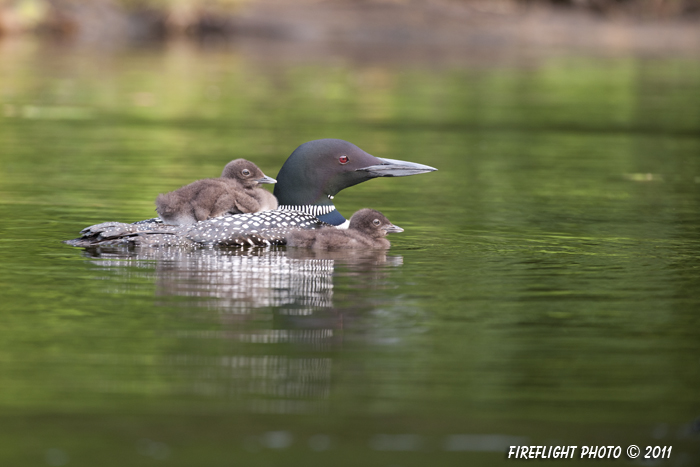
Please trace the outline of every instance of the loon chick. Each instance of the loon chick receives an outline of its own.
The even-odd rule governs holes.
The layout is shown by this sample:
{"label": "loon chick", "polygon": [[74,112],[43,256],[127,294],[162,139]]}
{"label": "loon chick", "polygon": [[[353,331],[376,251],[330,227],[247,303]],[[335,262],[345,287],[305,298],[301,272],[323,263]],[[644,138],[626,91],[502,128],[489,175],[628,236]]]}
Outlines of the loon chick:
{"label": "loon chick", "polygon": [[267,176],[253,163],[244,159],[238,159],[230,162],[226,165],[220,178],[211,178],[199,180],[172,192],[158,195],[156,202],[156,210],[161,218],[166,224],[175,225],[189,225],[201,221],[220,216],[226,213],[240,214],[277,209],[277,201],[273,194],[258,186],[264,183],[277,183],[274,179]]}
{"label": "loon chick", "polygon": [[[244,159],[238,159],[230,162],[224,167],[221,176],[222,179],[237,179],[244,186],[245,192],[255,199],[259,203],[259,208],[253,211],[241,211],[240,213],[267,211],[277,209],[278,202],[275,196],[270,192],[260,187],[260,184],[275,184],[276,180],[267,176],[254,164]],[[246,176],[244,172],[247,167],[250,171],[251,168],[246,165],[249,164],[259,173]],[[232,211],[230,212],[235,214],[238,212]]]}
{"label": "loon chick", "polygon": [[386,249],[390,248],[390,242],[384,237],[389,233],[401,233],[403,229],[393,224],[380,212],[372,209],[361,209],[352,216],[347,230],[324,228],[316,230],[298,230],[290,232],[286,237],[287,246],[320,249],[356,249],[361,248]]}
{"label": "loon chick", "polygon": [[174,246],[191,245],[283,245],[288,234],[293,230],[323,228],[330,225],[346,229],[349,223],[335,208],[331,199],[341,190],[377,177],[396,177],[431,172],[438,169],[421,164],[372,156],[353,144],[339,139],[322,139],[305,143],[296,148],[283,165],[278,175],[274,193],[280,205],[276,210],[253,214],[228,215],[198,222],[188,226],[165,225],[157,218],[130,224],[110,222],[95,225],[83,229],[79,238],[66,242],[71,245],[83,247],[103,244],[170,245]]}

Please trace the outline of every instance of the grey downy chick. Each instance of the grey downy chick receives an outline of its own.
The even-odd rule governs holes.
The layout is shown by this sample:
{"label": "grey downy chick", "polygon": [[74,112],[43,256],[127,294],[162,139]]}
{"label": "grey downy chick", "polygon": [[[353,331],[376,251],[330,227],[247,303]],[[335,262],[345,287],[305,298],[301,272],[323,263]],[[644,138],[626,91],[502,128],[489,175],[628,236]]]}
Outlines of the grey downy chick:
{"label": "grey downy chick", "polygon": [[[278,209],[278,200],[273,194],[260,186],[262,184],[276,184],[276,180],[267,176],[254,164],[244,159],[238,159],[230,162],[225,166],[222,172],[221,178],[228,179],[237,179],[243,186],[247,193],[257,201],[259,205],[258,209],[251,211],[246,211],[240,210],[240,212],[230,211],[234,214],[241,213],[248,213],[265,211]],[[251,171],[251,175],[246,175],[242,172],[247,169]]]}
{"label": "grey downy chick", "polygon": [[259,184],[276,183],[275,179],[267,176],[253,163],[244,159],[238,159],[228,163],[223,170],[221,177],[198,180],[175,191],[158,195],[156,202],[156,210],[161,218],[166,224],[187,225],[229,213],[235,214],[256,212],[275,209],[277,205],[277,200],[271,193],[261,188]]}
{"label": "grey downy chick", "polygon": [[300,230],[291,232],[287,237],[287,246],[320,249],[386,249],[390,248],[390,242],[384,237],[389,233],[396,233],[403,232],[403,229],[393,224],[381,212],[371,209],[361,209],[351,217],[348,229],[327,228],[315,230]]}

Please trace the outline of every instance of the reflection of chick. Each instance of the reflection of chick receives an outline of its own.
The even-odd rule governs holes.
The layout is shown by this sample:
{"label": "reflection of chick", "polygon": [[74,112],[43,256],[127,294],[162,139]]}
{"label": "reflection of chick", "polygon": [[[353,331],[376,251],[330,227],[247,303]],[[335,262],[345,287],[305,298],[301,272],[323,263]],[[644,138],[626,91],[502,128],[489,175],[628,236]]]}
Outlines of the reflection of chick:
{"label": "reflection of chick", "polygon": [[386,249],[390,248],[390,242],[384,238],[390,232],[403,232],[402,228],[392,224],[386,217],[376,210],[368,209],[363,209],[358,211],[351,217],[349,226],[347,230],[328,228],[316,230],[298,230],[287,234],[287,246],[296,247],[326,249],[367,248]]}
{"label": "reflection of chick", "polygon": [[227,213],[239,214],[256,212],[276,209],[278,204],[274,195],[258,186],[264,183],[276,183],[276,180],[266,176],[255,164],[244,159],[237,159],[227,164],[224,169],[220,178],[212,178],[199,180],[172,192],[158,195],[156,202],[156,210],[163,221],[167,224],[184,225],[191,224]]}

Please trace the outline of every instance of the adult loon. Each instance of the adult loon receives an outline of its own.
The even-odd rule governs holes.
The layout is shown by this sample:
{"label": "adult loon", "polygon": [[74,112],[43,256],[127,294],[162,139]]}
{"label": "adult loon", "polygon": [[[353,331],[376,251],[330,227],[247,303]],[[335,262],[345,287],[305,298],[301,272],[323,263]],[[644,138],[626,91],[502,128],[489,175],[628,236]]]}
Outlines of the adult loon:
{"label": "adult loon", "polygon": [[268,191],[261,188],[259,184],[276,183],[275,179],[267,176],[253,163],[244,159],[237,159],[228,163],[223,170],[221,177],[198,180],[171,192],[159,195],[156,200],[156,210],[164,223],[175,225],[187,225],[229,213],[233,214],[250,213],[276,209],[278,205],[276,198]]}
{"label": "adult loon", "polygon": [[287,246],[329,250],[367,248],[372,249],[386,249],[390,248],[390,242],[384,237],[389,233],[401,233],[403,229],[393,224],[379,211],[365,208],[358,211],[351,217],[348,229],[329,228],[314,230],[296,230],[289,233],[286,238]]}
{"label": "adult loon", "polygon": [[294,151],[283,165],[277,177],[274,193],[279,202],[278,210],[250,214],[226,215],[184,226],[165,225],[159,218],[129,224],[116,222],[108,222],[88,227],[80,232],[82,237],[65,242],[71,245],[83,247],[97,245],[129,244],[158,246],[233,245],[257,245],[286,244],[286,236],[290,231],[302,229],[315,229],[330,225],[345,229],[350,223],[337,211],[332,201],[335,195],[342,190],[373,178],[405,176],[435,171],[434,167],[410,162],[374,157],[348,141],[336,139],[322,139],[304,143]]}

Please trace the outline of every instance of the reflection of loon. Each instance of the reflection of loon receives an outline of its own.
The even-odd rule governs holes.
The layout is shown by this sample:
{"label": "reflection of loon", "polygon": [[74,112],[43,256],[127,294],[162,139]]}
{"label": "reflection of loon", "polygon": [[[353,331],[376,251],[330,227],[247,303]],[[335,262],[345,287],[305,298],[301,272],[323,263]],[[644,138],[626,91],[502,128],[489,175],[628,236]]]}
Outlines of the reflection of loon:
{"label": "reflection of loon", "polygon": [[276,312],[286,315],[307,315],[318,309],[327,309],[333,307],[333,274],[336,266],[341,265],[373,274],[388,266],[398,266],[402,264],[401,256],[386,256],[386,252],[352,250],[336,252],[301,250],[286,252],[281,249],[236,249],[130,248],[124,246],[88,248],[85,255],[99,260],[94,263],[100,267],[122,268],[128,275],[132,270],[127,267],[135,266],[150,268],[155,266],[156,294],[160,296],[182,296],[202,298],[194,303],[218,309],[227,314],[247,314],[258,308],[277,307]]}
{"label": "reflection of loon", "polygon": [[[119,246],[87,248],[85,252],[94,265],[125,277],[123,284],[131,289],[135,278],[146,276],[155,280],[157,305],[191,305],[217,311],[213,313],[189,313],[199,323],[194,329],[190,327],[161,331],[165,337],[183,343],[173,347],[180,349],[161,364],[176,368],[178,391],[200,395],[219,395],[241,400],[245,409],[258,413],[307,413],[327,410],[332,386],[333,353],[325,353],[342,343],[344,323],[352,322],[354,317],[375,306],[374,302],[355,296],[339,308],[334,306],[334,276],[348,274],[356,286],[366,289],[386,287],[387,267],[402,265],[401,256],[387,256],[385,251],[346,250],[337,252],[302,250],[287,251],[276,248],[218,249],[150,248]],[[196,351],[200,342],[218,340],[228,352],[214,356]],[[109,390],[133,390],[134,381],[110,381]],[[292,345],[313,350],[313,352],[287,352],[280,345]],[[114,291],[115,277],[110,274],[109,286]]]}
{"label": "reflection of loon", "polygon": [[111,222],[94,225],[81,231],[82,237],[66,242],[75,246],[86,246],[104,244],[126,244],[172,246],[203,245],[259,245],[284,244],[286,234],[292,230],[317,228],[330,224],[344,229],[349,222],[335,209],[332,198],[343,189],[377,177],[407,176],[437,170],[429,166],[408,162],[374,157],[349,142],[332,139],[323,139],[302,144],[289,157],[278,174],[274,193],[280,204],[279,210],[250,214],[230,215],[199,222],[191,226],[177,226],[165,225],[157,219],[130,224]]}

